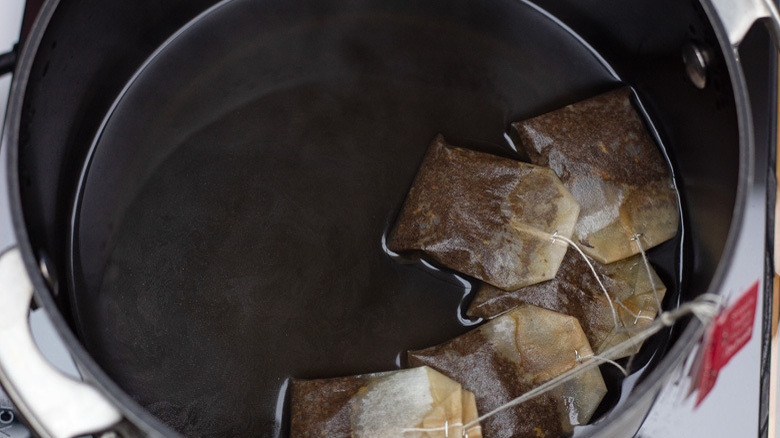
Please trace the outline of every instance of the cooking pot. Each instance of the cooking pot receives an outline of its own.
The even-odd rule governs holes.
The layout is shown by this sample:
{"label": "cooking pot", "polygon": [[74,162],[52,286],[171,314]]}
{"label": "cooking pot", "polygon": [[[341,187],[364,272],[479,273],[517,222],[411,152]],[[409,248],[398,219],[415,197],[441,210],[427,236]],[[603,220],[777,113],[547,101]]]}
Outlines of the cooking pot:
{"label": "cooking pot", "polygon": [[[0,257],[0,381],[33,429],[42,436],[63,437],[106,431],[124,436],[227,435],[284,435],[285,382],[276,366],[298,366],[304,377],[317,377],[307,361],[316,350],[332,374],[373,370],[394,360],[387,351],[425,346],[477,322],[438,315],[460,305],[455,292],[420,301],[401,293],[364,304],[378,313],[363,320],[346,295],[312,300],[312,278],[343,292],[420,290],[453,278],[401,266],[381,252],[381,239],[405,193],[427,142],[438,129],[477,148],[496,150],[508,122],[535,115],[626,83],[632,86],[658,141],[665,146],[681,193],[684,226],[679,240],[653,261],[679,266],[664,273],[677,292],[668,307],[708,292],[717,294],[730,264],[754,173],[752,115],[737,48],[754,22],[766,21],[776,41],[780,34],[777,12],[768,0],[639,1],[582,0],[406,1],[166,1],[46,1],[18,60],[2,140],[17,245]],[[653,351],[631,392],[578,435],[629,436],[635,433],[670,373],[691,350],[705,329],[699,320],[685,320],[668,335],[670,345]],[[62,376],[39,355],[26,320],[31,305],[45,307],[83,374],[83,383]],[[365,241],[351,237],[377,235],[368,252]],[[116,259],[137,261],[130,272]],[[263,293],[241,294],[260,285]],[[418,345],[405,345],[416,333]],[[358,329],[367,336],[352,339]]]}

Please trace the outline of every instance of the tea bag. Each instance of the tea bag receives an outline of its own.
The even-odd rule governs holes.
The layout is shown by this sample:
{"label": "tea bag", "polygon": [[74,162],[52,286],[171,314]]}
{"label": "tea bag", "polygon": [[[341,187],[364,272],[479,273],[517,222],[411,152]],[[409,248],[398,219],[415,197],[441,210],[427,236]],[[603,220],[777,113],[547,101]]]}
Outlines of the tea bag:
{"label": "tea bag", "polygon": [[[558,175],[580,205],[581,211],[574,233],[574,239],[586,253],[602,263],[610,263],[639,253],[641,244],[646,250],[673,237],[678,229],[679,220],[678,201],[668,166],[631,102],[630,88],[621,88],[531,119],[511,124],[522,146],[534,164],[548,166]],[[640,241],[631,240],[636,235],[640,235]]]}
{"label": "tea bag", "polygon": [[[466,334],[440,345],[422,350],[409,352],[409,363],[414,366],[427,365],[460,382],[464,389],[474,393],[478,410],[484,414],[493,410],[578,365],[579,359],[593,354],[587,339],[576,318],[532,305],[522,305]],[[484,436],[493,438],[526,437],[558,437],[572,432],[572,426],[588,422],[607,390],[599,369],[595,368],[583,373],[552,391],[495,414],[481,423]]]}
{"label": "tea bag", "polygon": [[366,438],[438,438],[453,437],[482,438],[479,425],[470,426],[464,434],[464,425],[477,419],[477,410],[473,393],[463,390],[459,383],[428,367],[420,367],[406,370],[330,379],[293,381],[292,402],[291,437]]}
{"label": "tea bag", "polygon": [[[592,265],[609,293],[612,307],[587,263],[574,249],[569,249],[555,278],[549,281],[511,291],[506,291],[487,284],[481,286],[467,312],[470,317],[493,318],[522,304],[531,304],[551,310],[576,317],[595,352],[599,355],[607,348],[628,338],[651,323],[658,311],[655,295],[662,301],[667,289],[652,267],[646,266],[639,255],[606,265],[593,261]],[[637,343],[636,348],[623,352],[624,357],[639,350],[641,343]],[[611,308],[616,309],[619,325],[616,329]],[[648,268],[652,279],[648,277]]]}
{"label": "tea bag", "polygon": [[421,251],[442,265],[480,279],[501,288],[514,289],[554,278],[567,247],[552,243],[551,236],[556,233],[570,238],[580,207],[551,170],[505,158],[449,146],[440,134],[430,145],[388,242],[388,249],[398,253]]}

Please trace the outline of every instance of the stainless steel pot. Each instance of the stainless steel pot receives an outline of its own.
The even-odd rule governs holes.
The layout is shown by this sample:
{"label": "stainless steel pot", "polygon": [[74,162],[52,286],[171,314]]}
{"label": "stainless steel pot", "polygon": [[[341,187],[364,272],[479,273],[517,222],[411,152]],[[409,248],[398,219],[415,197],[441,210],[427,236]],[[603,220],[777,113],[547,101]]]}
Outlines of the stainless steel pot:
{"label": "stainless steel pot", "polygon": [[[75,151],[49,144],[85,142],[125,82],[159,44],[211,4],[208,0],[148,8],[137,7],[110,12],[96,2],[47,1],[21,54],[15,73],[2,143],[2,159],[9,170],[10,214],[19,244],[3,254],[0,263],[0,381],[28,422],[41,436],[66,437],[113,429],[126,436],[161,436],[175,433],[139,406],[103,372],[79,342],[62,311],[62,299],[58,299],[57,249],[63,249],[62,236],[46,223],[55,222],[58,185],[65,167],[51,164],[74,160]],[[590,43],[642,93],[648,108],[673,142],[694,145],[674,152],[688,201],[692,246],[690,251],[697,265],[686,286],[690,297],[706,292],[717,293],[732,262],[738,232],[744,225],[745,201],[754,177],[754,139],[749,98],[739,57],[739,45],[754,22],[764,21],[780,46],[780,18],[770,0],[701,0],[706,17],[696,16],[697,6],[635,2],[619,3],[592,0],[587,2],[541,1],[536,3]],[[681,328],[672,347],[629,396],[626,403],[608,414],[587,432],[604,436],[625,436],[635,432],[670,374],[700,338],[705,328],[695,319]],[[27,318],[33,301],[47,310],[85,375],[82,383],[62,376],[41,357],[31,337]],[[662,81],[682,72],[682,62],[668,60],[670,46],[676,56],[685,46],[688,75],[697,86],[708,87],[700,93]],[[678,44],[693,40],[685,34],[689,20],[702,38],[691,45]],[[669,26],[660,26],[655,39],[646,36],[666,18]],[[722,159],[702,162],[703,153],[718,154]],[[91,63],[85,61],[91,55],[111,62]],[[111,57],[113,43],[122,50]],[[707,34],[718,37],[707,46]],[[107,75],[117,75],[114,79],[98,80]],[[646,46],[636,38],[647,37]]]}

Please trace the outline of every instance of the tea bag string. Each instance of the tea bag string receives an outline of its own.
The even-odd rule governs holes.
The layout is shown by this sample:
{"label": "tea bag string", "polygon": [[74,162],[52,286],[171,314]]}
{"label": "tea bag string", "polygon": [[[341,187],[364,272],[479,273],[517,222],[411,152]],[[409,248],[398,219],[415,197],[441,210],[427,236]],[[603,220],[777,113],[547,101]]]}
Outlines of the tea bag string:
{"label": "tea bag string", "polygon": [[629,373],[627,369],[619,364],[615,361],[606,357],[598,355],[593,354],[591,355],[581,356],[575,348],[575,361],[578,363],[582,363],[584,359],[589,359],[593,358],[594,359],[599,360],[603,363],[608,363],[612,365],[622,372],[623,376],[628,376]]}
{"label": "tea bag string", "polygon": [[662,305],[658,293],[654,278],[651,272],[650,265],[647,257],[646,252],[641,243],[642,234],[637,232],[631,239],[637,246],[641,254],[647,273],[653,292],[657,308],[659,313],[662,312]]}
{"label": "tea bag string", "polygon": [[444,431],[447,435],[451,426],[463,427],[462,438],[468,438],[468,431],[480,427],[480,423],[505,410],[514,407],[549,391],[604,363],[609,363],[619,367],[627,375],[627,371],[611,358],[620,356],[622,351],[640,344],[666,327],[670,327],[678,320],[689,315],[693,315],[706,325],[719,313],[722,302],[721,297],[713,294],[703,294],[692,301],[681,305],[676,309],[661,313],[653,323],[626,340],[615,345],[606,350],[600,356],[592,355],[580,357],[579,364],[569,370],[510,401],[480,416],[476,419],[465,424],[457,423],[434,428],[407,428],[402,432],[427,432]]}
{"label": "tea bag string", "polygon": [[[558,235],[557,231],[551,235],[554,243],[556,239],[563,241],[569,245],[573,246],[577,250],[580,255],[586,262],[608,300],[611,308],[613,305],[613,301],[607,291],[597,272],[588,258],[577,244],[569,239],[559,235]],[[626,306],[621,300],[615,299],[614,302],[629,314],[634,317],[634,326],[640,318],[652,321],[654,317],[642,315],[642,310],[640,309],[639,313],[636,313]],[[656,296],[656,301],[658,301],[657,292],[654,285],[654,281],[650,272],[650,266],[645,257],[645,266],[650,279],[651,285],[653,285]],[[618,323],[613,307],[613,320],[615,323],[615,328],[616,332],[620,332],[620,324]]]}
{"label": "tea bag string", "polygon": [[690,302],[682,304],[678,308],[671,311],[661,313],[657,319],[649,326],[628,339],[613,346],[603,352],[601,356],[586,356],[580,364],[535,388],[479,417],[475,420],[465,424],[465,428],[467,429],[505,410],[523,403],[535,397],[545,393],[573,379],[583,373],[598,366],[613,357],[617,357],[626,349],[634,347],[665,328],[673,325],[677,320],[688,315],[695,315],[705,326],[716,316],[720,308],[720,297],[712,294],[705,294]]}
{"label": "tea bag string", "polygon": [[[552,242],[561,241],[574,248],[581,256],[587,264],[606,297],[610,307],[616,331],[620,329],[620,325],[618,319],[617,312],[614,306],[613,301],[609,293],[603,283],[595,268],[583,251],[575,242],[565,236],[559,235],[558,231],[555,231],[551,236]],[[634,313],[626,308],[632,314]],[[620,303],[624,308],[626,307]]]}

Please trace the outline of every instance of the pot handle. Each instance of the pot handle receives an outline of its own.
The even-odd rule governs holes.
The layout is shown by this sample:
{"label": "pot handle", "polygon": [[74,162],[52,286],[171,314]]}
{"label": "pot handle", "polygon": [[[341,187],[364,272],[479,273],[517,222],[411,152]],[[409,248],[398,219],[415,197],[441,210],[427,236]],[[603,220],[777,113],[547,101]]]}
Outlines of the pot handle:
{"label": "pot handle", "polygon": [[28,319],[33,293],[33,287],[24,265],[19,248],[13,247],[0,255],[0,340],[0,381],[20,412],[39,434],[46,438],[69,438],[105,430],[116,424],[122,419],[122,415],[112,403],[94,387],[66,376],[58,371],[44,359],[33,340]]}
{"label": "pot handle", "polygon": [[0,76],[13,71],[17,61],[17,45],[15,45],[12,51],[6,53],[0,54]]}
{"label": "pot handle", "polygon": [[[773,0],[709,0],[714,13],[719,17],[725,28],[730,42],[733,47],[737,47],[742,41],[754,23],[761,20],[766,25],[775,44],[776,48],[780,49],[780,16]],[[708,2],[703,2],[706,10]]]}

